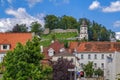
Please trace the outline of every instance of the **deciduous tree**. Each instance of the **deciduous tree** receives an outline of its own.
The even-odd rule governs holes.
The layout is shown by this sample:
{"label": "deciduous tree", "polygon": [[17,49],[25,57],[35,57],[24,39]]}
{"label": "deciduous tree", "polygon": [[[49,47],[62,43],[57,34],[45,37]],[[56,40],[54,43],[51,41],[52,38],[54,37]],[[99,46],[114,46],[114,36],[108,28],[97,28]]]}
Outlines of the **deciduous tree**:
{"label": "deciduous tree", "polygon": [[31,32],[34,32],[36,35],[40,35],[42,32],[42,25],[40,23],[36,22],[32,22],[30,28],[31,26]]}
{"label": "deciduous tree", "polygon": [[87,77],[92,77],[93,73],[94,73],[93,62],[87,62],[89,63],[83,66],[83,70],[85,73]]}
{"label": "deciduous tree", "polygon": [[62,58],[59,58],[57,61],[53,62],[52,66],[53,68],[53,80],[70,80],[71,76],[70,76],[72,73],[72,80],[74,79],[74,71],[70,72],[69,73],[68,69],[74,69],[74,65],[72,64],[72,60],[70,61],[66,59]]}
{"label": "deciduous tree", "polygon": [[4,61],[5,71],[3,75],[3,79],[1,80],[45,80],[45,77],[48,72],[50,73],[50,71],[44,69],[44,71],[42,65],[40,62],[43,58],[43,54],[40,53],[40,49],[39,40],[36,36],[32,41],[29,41],[25,44],[27,45],[23,45],[20,43],[18,43],[16,48],[12,51],[7,52],[6,57],[5,55]]}
{"label": "deciduous tree", "polygon": [[28,27],[27,29],[26,24],[16,24],[13,28],[11,32],[28,32]]}

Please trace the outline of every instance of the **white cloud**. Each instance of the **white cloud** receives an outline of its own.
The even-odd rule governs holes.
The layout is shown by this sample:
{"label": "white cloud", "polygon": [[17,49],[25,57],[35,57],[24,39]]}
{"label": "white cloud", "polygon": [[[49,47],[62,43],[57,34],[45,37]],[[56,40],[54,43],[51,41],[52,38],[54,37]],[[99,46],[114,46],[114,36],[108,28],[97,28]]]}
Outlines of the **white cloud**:
{"label": "white cloud", "polygon": [[120,27],[120,21],[117,21],[113,23],[113,26],[116,27]]}
{"label": "white cloud", "polygon": [[13,0],[7,0],[9,4],[10,3],[11,5],[12,1]]}
{"label": "white cloud", "polygon": [[9,9],[6,10],[6,14],[11,15],[14,17],[12,18],[4,18],[0,19],[0,31],[5,32],[3,31],[11,30],[13,27],[14,26],[17,24],[27,24],[25,25],[29,27],[31,23],[37,21],[43,26],[44,26],[44,21],[43,17],[46,15],[42,14],[39,14],[39,17],[35,17],[30,15],[27,13],[25,8],[18,8],[17,10]]}
{"label": "white cloud", "polygon": [[55,5],[68,4],[69,2],[69,0],[49,0],[49,1],[54,3]]}
{"label": "white cloud", "polygon": [[101,10],[104,12],[115,12],[120,11],[120,1],[115,1],[117,2],[111,2],[110,6],[106,7],[105,7]]}
{"label": "white cloud", "polygon": [[27,0],[30,8],[31,7],[32,7],[36,4],[42,2],[42,0]]}
{"label": "white cloud", "polygon": [[100,8],[100,2],[96,1],[93,1],[91,5],[89,7],[90,10],[94,10],[95,9]]}

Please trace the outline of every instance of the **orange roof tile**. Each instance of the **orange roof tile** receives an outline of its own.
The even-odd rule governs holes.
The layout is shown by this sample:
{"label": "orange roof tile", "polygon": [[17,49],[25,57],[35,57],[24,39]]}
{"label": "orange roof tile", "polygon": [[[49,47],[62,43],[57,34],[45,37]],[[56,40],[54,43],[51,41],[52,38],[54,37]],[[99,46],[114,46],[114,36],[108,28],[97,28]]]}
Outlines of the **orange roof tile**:
{"label": "orange roof tile", "polygon": [[69,47],[69,49],[73,50],[72,51],[78,47],[79,43],[80,42],[70,42]]}
{"label": "orange roof tile", "polygon": [[[12,50],[17,46],[15,45],[19,42],[23,44],[25,44],[27,41],[32,39],[32,33],[0,33],[0,44],[10,44],[10,50]],[[0,52],[4,52],[1,50],[0,48]]]}
{"label": "orange roof tile", "polygon": [[[83,42],[75,44],[79,46],[76,47],[77,52],[109,52],[120,51],[120,42]],[[71,43],[72,48],[74,45],[74,43]],[[70,49],[72,49],[71,46]],[[72,45],[73,45],[73,46],[72,47]]]}
{"label": "orange roof tile", "polygon": [[48,54],[48,50],[51,48],[54,49],[55,53],[55,54],[60,52],[58,51],[62,48],[64,48],[64,44],[60,43],[57,39],[56,41],[53,42],[55,43],[50,43],[52,44],[48,47],[45,47],[43,51],[43,52],[45,56],[45,58],[50,58]]}

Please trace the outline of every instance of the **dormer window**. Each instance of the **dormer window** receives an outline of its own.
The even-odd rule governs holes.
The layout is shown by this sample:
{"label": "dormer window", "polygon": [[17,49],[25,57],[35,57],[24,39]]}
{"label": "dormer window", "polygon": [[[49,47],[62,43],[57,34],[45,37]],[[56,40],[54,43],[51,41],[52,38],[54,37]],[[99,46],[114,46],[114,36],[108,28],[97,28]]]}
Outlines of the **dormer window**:
{"label": "dormer window", "polygon": [[54,54],[54,49],[50,48],[48,51],[48,55],[51,56],[55,55]]}
{"label": "dormer window", "polygon": [[1,50],[9,50],[10,49],[10,45],[6,44],[2,44],[4,45],[1,45]]}

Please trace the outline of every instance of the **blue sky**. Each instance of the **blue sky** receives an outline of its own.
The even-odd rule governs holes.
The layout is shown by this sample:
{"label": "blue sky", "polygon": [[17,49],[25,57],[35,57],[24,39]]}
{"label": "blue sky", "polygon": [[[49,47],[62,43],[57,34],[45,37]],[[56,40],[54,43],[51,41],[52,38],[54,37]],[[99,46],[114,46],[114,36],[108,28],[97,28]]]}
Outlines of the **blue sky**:
{"label": "blue sky", "polygon": [[93,20],[100,24],[104,25],[107,29],[110,29],[116,32],[120,32],[120,0],[0,0],[0,32],[4,32],[4,31],[12,29],[13,26],[18,23],[19,24],[27,24],[27,26],[29,26],[31,22],[37,21],[42,24],[43,27],[44,25],[44,21],[43,17],[47,16],[45,15],[53,14],[57,16],[61,16],[66,15],[75,17],[77,20],[84,17],[89,19],[89,20],[93,21]]}

